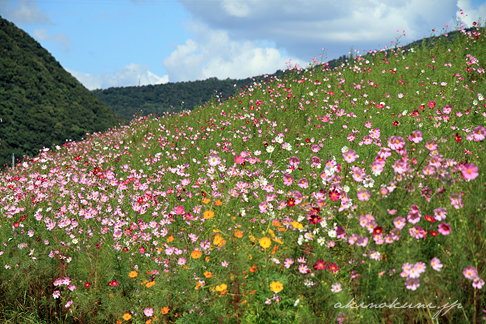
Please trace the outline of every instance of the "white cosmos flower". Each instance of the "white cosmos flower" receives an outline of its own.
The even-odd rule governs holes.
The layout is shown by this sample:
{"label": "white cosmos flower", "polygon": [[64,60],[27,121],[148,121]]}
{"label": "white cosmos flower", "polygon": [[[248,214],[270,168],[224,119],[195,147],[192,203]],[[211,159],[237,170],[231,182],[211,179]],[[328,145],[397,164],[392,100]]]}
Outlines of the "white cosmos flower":
{"label": "white cosmos flower", "polygon": [[270,147],[269,145],[266,149],[268,153],[272,153],[274,151],[274,147],[270,145]]}

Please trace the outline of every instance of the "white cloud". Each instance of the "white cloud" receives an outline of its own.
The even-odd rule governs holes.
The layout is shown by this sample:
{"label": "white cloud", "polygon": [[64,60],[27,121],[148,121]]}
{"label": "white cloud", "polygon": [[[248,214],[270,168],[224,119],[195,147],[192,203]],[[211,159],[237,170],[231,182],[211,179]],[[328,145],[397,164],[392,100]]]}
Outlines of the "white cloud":
{"label": "white cloud", "polygon": [[[203,80],[212,77],[216,77],[220,79],[233,78],[240,79],[266,73],[273,73],[277,70],[286,68],[285,63],[289,61],[290,57],[282,55],[278,49],[267,46],[263,41],[250,41],[246,40],[236,41],[230,40],[227,31],[209,29],[207,25],[202,23],[192,22],[189,27],[195,35],[195,39],[189,39],[182,45],[177,46],[176,50],[172,52],[170,56],[164,59],[163,63],[172,81]],[[294,60],[293,64],[305,65],[304,61]]]}
{"label": "white cloud", "polygon": [[[467,27],[473,27],[473,22],[477,22],[481,17],[483,24],[486,17],[486,3],[481,4],[477,9],[473,7],[470,0],[457,0],[457,7],[458,9],[456,15],[459,19],[461,21],[466,24]],[[464,10],[462,15],[460,9]]]}
{"label": "white cloud", "polygon": [[27,23],[32,24],[45,24],[43,25],[52,24],[47,13],[40,10],[37,4],[37,0],[18,0],[18,7],[11,7],[9,1],[8,4],[3,3],[0,7],[0,14],[4,15],[8,19],[12,21],[17,24]]}
{"label": "white cloud", "polygon": [[[264,40],[272,42],[276,48],[283,49],[292,57],[305,61],[309,61],[320,53],[323,47],[330,52],[329,59],[347,54],[352,45],[355,49],[366,50],[378,49],[396,40],[396,30],[407,31],[400,43],[405,44],[430,35],[431,29],[440,30],[446,23],[454,27],[455,23],[451,17],[455,14],[457,0],[348,0],[344,1],[326,0],[261,1],[223,0],[214,0],[201,5],[198,0],[179,0],[190,14],[192,23],[205,24],[210,31],[225,31],[232,43],[240,43],[249,40],[253,43]],[[197,40],[198,45],[204,44]]]}
{"label": "white cloud", "polygon": [[49,41],[54,42],[58,44],[62,47],[65,52],[69,51],[71,47],[71,43],[69,38],[66,34],[62,33],[59,32],[52,36],[48,30],[43,28],[41,29],[36,28],[32,34],[32,35],[36,40],[40,42]]}
{"label": "white cloud", "polygon": [[113,73],[104,71],[102,74],[88,74],[68,69],[65,69],[79,80],[88,90],[101,89],[105,89],[111,87],[122,87],[128,84],[133,85],[148,85],[161,84],[169,82],[169,76],[165,75],[161,77],[148,70],[148,66],[133,63]]}

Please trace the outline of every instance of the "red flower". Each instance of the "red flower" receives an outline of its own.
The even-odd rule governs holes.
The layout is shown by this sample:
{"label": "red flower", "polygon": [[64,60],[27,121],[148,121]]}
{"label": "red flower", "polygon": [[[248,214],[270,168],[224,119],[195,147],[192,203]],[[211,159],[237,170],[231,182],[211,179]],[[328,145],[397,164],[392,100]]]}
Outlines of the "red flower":
{"label": "red flower", "polygon": [[328,266],[329,270],[332,271],[334,272],[332,273],[337,273],[339,271],[339,267],[335,264],[337,263],[330,263]]}
{"label": "red flower", "polygon": [[438,232],[434,230],[432,230],[431,229],[430,234],[434,237],[438,235]]}
{"label": "red flower", "polygon": [[110,286],[117,287],[118,286],[118,282],[115,280],[113,280],[109,283],[107,284]]}
{"label": "red flower", "polygon": [[376,235],[381,234],[383,232],[383,228],[381,227],[375,227],[373,231],[373,234]]}
{"label": "red flower", "polygon": [[459,143],[460,143],[462,139],[461,137],[462,136],[458,134],[460,133],[456,133],[455,138],[456,142]]}
{"label": "red flower", "polygon": [[339,200],[340,196],[339,192],[335,190],[329,192],[329,199],[330,197],[331,201],[335,201]]}
{"label": "red flower", "polygon": [[322,220],[320,216],[316,215],[312,215],[308,218],[311,224],[317,224],[321,222]]}
{"label": "red flower", "polygon": [[327,262],[325,262],[322,260],[320,260],[318,259],[313,268],[315,269],[313,270],[325,270],[326,268],[326,266]]}
{"label": "red flower", "polygon": [[424,218],[428,221],[434,223],[436,222],[435,218],[430,215],[425,215]]}
{"label": "red flower", "polygon": [[287,205],[288,207],[292,207],[295,206],[295,199],[293,198],[289,198],[287,201]]}
{"label": "red flower", "polygon": [[311,142],[310,141],[310,139],[306,138],[305,141],[307,143]]}
{"label": "red flower", "polygon": [[394,121],[393,124],[393,126],[398,126],[399,124],[399,122],[398,121]]}
{"label": "red flower", "polygon": [[86,282],[84,285],[85,288],[87,288],[92,284],[90,282]]}

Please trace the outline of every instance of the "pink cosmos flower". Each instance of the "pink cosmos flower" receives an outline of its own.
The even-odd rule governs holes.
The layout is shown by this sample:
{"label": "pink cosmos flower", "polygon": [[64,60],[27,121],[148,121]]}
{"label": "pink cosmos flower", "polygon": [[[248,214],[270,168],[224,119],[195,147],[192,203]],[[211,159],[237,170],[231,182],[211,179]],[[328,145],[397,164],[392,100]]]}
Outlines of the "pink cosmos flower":
{"label": "pink cosmos flower", "polygon": [[338,293],[338,292],[342,291],[342,287],[340,283],[336,283],[332,285],[332,290],[334,293]]}
{"label": "pink cosmos flower", "polygon": [[482,126],[477,126],[474,130],[473,132],[475,141],[479,141],[483,140],[486,136],[486,129]]}
{"label": "pink cosmos flower", "polygon": [[473,163],[468,163],[464,165],[463,165],[461,169],[463,177],[467,180],[471,180],[475,179],[478,175],[478,167]]}
{"label": "pink cosmos flower", "polygon": [[416,130],[411,133],[413,134],[409,136],[408,139],[415,143],[415,144],[419,143],[423,140],[422,133],[421,131],[417,130]]}
{"label": "pink cosmos flower", "polygon": [[55,299],[58,299],[60,296],[60,292],[61,291],[57,290],[52,293],[54,294],[52,294]]}
{"label": "pink cosmos flower", "polygon": [[412,290],[416,290],[420,285],[420,280],[415,278],[407,278],[406,283],[406,288]]}
{"label": "pink cosmos flower", "polygon": [[144,311],[145,316],[150,317],[153,315],[153,308],[145,308]]}
{"label": "pink cosmos flower", "polygon": [[449,235],[451,229],[449,224],[447,223],[441,223],[438,227],[438,232],[442,234],[443,235]]}
{"label": "pink cosmos flower", "polygon": [[348,241],[350,245],[353,245],[358,240],[358,236],[357,234],[353,234],[349,237]]}
{"label": "pink cosmos flower", "polygon": [[343,158],[344,158],[346,162],[351,163],[353,162],[359,157],[354,150],[350,149],[349,150],[349,151],[345,153],[343,153]]}
{"label": "pink cosmos flower", "polygon": [[425,234],[425,230],[421,227],[419,226],[415,226],[409,229],[410,235],[416,239],[419,239],[424,238]]}
{"label": "pink cosmos flower", "polygon": [[300,272],[304,274],[307,273],[308,273],[309,269],[308,269],[307,265],[301,264],[300,266],[299,264],[299,268],[298,266]]}
{"label": "pink cosmos flower", "polygon": [[477,278],[473,280],[472,286],[476,289],[481,289],[485,283],[482,279],[478,278]]}
{"label": "pink cosmos flower", "polygon": [[235,163],[240,164],[242,164],[244,162],[244,158],[242,156],[238,155],[236,155],[235,158]]}
{"label": "pink cosmos flower", "polygon": [[289,268],[294,262],[291,258],[287,258],[284,263],[284,266],[287,268]]}
{"label": "pink cosmos flower", "polygon": [[438,221],[442,221],[440,220],[446,219],[447,211],[446,213],[446,208],[441,208],[443,207],[435,209],[434,210],[434,218]]}
{"label": "pink cosmos flower", "polygon": [[362,182],[363,181],[365,177],[365,173],[359,168],[355,168],[352,176],[354,180],[358,182]]}
{"label": "pink cosmos flower", "polygon": [[463,207],[464,205],[463,199],[462,198],[460,194],[456,193],[452,193],[450,196],[451,204],[455,209],[459,209]]}
{"label": "pink cosmos flower", "polygon": [[293,176],[289,174],[287,174],[283,176],[283,180],[285,185],[290,186],[293,182]]}
{"label": "pink cosmos flower", "polygon": [[440,270],[443,266],[438,258],[434,257],[431,261],[430,263],[432,268],[437,271],[441,271]]}
{"label": "pink cosmos flower", "polygon": [[463,272],[463,274],[467,279],[471,280],[476,280],[474,279],[478,278],[478,273],[476,268],[472,266],[467,266]]}
{"label": "pink cosmos flower", "polygon": [[394,221],[393,224],[394,222],[395,227],[399,229],[400,230],[406,225],[406,221],[403,217],[397,216]]}
{"label": "pink cosmos flower", "polygon": [[366,237],[359,237],[357,241],[356,240],[356,245],[359,246],[365,247],[368,243],[368,238]]}

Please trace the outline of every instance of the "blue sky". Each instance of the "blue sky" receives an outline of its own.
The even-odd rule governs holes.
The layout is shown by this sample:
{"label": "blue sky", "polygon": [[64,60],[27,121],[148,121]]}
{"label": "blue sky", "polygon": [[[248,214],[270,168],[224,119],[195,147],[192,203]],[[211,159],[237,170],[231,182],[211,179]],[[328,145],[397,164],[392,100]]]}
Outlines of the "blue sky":
{"label": "blue sky", "polygon": [[30,34],[60,62],[62,66],[90,89],[153,84],[172,82],[202,80],[210,77],[239,79],[269,73],[286,68],[287,64],[305,66],[315,57],[326,61],[349,53],[352,47],[358,53],[388,46],[399,37],[403,45],[432,34],[432,28],[441,33],[447,24],[450,30],[455,30],[456,18],[467,27],[481,17],[486,19],[486,5],[484,0],[275,0],[0,0],[0,15]]}

